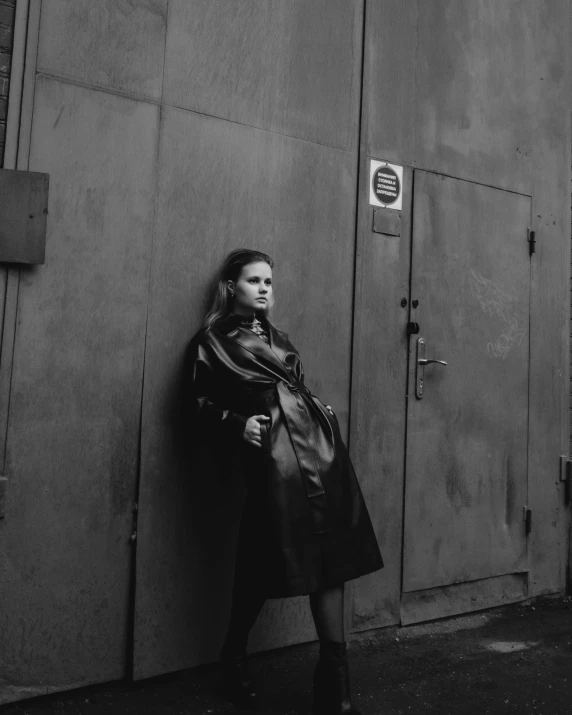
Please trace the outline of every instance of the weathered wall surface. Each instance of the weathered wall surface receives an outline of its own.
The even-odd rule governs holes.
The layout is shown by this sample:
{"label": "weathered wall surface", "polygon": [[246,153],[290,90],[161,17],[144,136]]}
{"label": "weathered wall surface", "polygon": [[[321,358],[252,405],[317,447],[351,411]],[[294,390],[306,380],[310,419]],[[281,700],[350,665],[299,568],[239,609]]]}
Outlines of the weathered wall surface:
{"label": "weathered wall surface", "polygon": [[4,147],[6,128],[6,123],[8,104],[8,96],[14,28],[15,12],[15,4],[16,0],[2,0],[0,3],[0,165],[2,164],[4,155]]}
{"label": "weathered wall surface", "polygon": [[[133,71],[154,41],[162,48],[166,7],[113,3],[112,17],[106,17],[102,3],[98,17],[90,16],[91,27],[114,25],[113,42],[99,55],[86,41],[86,17],[79,3],[46,2],[42,9],[31,135],[23,154],[29,153],[29,162],[19,167],[51,174],[46,265],[20,271],[7,435],[6,474],[8,481],[6,516],[0,523],[0,562],[1,702],[126,675],[132,556],[131,536],[139,451],[139,432],[150,253],[153,223],[160,106],[136,97],[148,93],[150,71],[142,79]],[[121,59],[105,63],[113,47],[120,47]],[[128,86],[131,95],[117,90]],[[92,3],[81,3],[86,13]],[[155,71],[161,77],[161,61]]]}
{"label": "weathered wall surface", "polygon": [[[2,625],[9,647],[3,652],[4,700],[123,676],[128,659],[131,509],[141,474],[135,631],[135,674],[140,677],[216,658],[226,620],[240,486],[214,483],[210,472],[182,463],[175,429],[179,367],[189,338],[199,327],[206,287],[225,253],[238,245],[259,246],[277,259],[278,323],[289,332],[303,354],[310,385],[335,407],[346,430],[348,425],[355,209],[361,52],[362,3],[326,0],[312,3],[139,0],[135,2],[54,0],[42,3],[28,168],[50,173],[52,183],[46,265],[21,274],[8,429],[9,510],[2,526],[10,577],[0,585],[9,618]],[[315,637],[306,601],[297,599],[268,607],[252,641],[258,648]]]}
{"label": "weathered wall surface", "polygon": [[[210,467],[186,463],[173,431],[180,366],[188,340],[200,324],[207,286],[226,252],[237,246],[259,247],[275,258],[276,323],[288,331],[303,356],[308,384],[335,407],[345,427],[348,422],[360,56],[361,4],[327,0],[314,3],[191,1],[170,2],[165,59],[156,226],[152,264],[142,425],[142,460],[137,573],[135,660],[138,677],[218,658],[228,615],[234,543],[241,492],[238,484],[228,489],[228,477],[215,478]],[[255,650],[316,637],[306,599],[298,598],[267,604],[250,642]]]}
{"label": "weathered wall surface", "polygon": [[[367,203],[367,157],[380,158],[533,197],[531,228],[537,231],[537,253],[532,257],[528,473],[529,480],[528,505],[533,514],[533,527],[529,539],[529,596],[558,591],[564,588],[568,518],[559,477],[559,455],[568,450],[567,345],[569,262],[569,199],[570,97],[569,4],[565,0],[554,3],[439,0],[432,2],[390,0],[367,4],[358,234],[357,242],[354,365],[368,367],[367,354],[390,355],[391,381],[378,381],[371,391],[361,390],[359,372],[352,393],[352,450],[367,491],[374,498],[379,535],[390,545],[386,570],[356,583],[356,627],[364,628],[398,621],[397,605],[401,589],[401,544],[403,483],[395,476],[403,471],[403,455],[394,446],[404,434],[403,388],[406,382],[405,369],[395,359],[405,322],[397,307],[400,296],[407,296],[409,262],[396,242],[384,242],[371,234],[371,210]],[[367,307],[372,303],[383,308],[386,335],[375,335],[376,316]],[[378,286],[372,266],[392,265],[384,274],[384,286]],[[392,405],[391,411],[377,410],[378,405]],[[405,207],[402,231],[407,231]]]}
{"label": "weathered wall surface", "polygon": [[[351,436],[352,450],[386,558],[386,569],[356,583],[349,605],[355,630],[398,622],[401,580],[405,350],[402,316],[394,307],[408,292],[410,248],[402,241],[384,245],[364,239],[371,226],[364,180],[369,155],[406,164],[405,183],[410,195],[415,167],[532,196],[538,248],[532,264],[529,495],[534,527],[530,540],[530,596],[563,588],[567,524],[557,463],[567,444],[567,297],[569,274],[569,65],[567,1],[385,0],[366,2],[281,0],[45,0],[42,5],[35,83],[27,86],[31,135],[20,147],[19,167],[51,174],[49,230],[45,267],[20,271],[15,334],[5,325],[0,386],[10,385],[6,472],[9,484],[6,518],[0,524],[1,701],[125,676],[130,646],[133,502],[140,493],[135,610],[135,676],[142,677],[216,659],[225,626],[241,488],[223,475],[187,462],[176,423],[180,413],[180,368],[188,339],[198,327],[210,276],[226,252],[237,245],[258,246],[276,258],[277,320],[300,349],[311,388],[331,403]],[[268,605],[252,638],[254,648],[270,647],[315,637],[304,598]],[[352,350],[354,368],[366,354],[363,377],[383,366],[388,375],[376,382],[354,374],[350,412]],[[17,273],[11,272],[10,304],[16,309]],[[356,320],[352,330],[354,267],[357,275]],[[362,45],[365,53],[360,155]],[[403,213],[403,234],[409,232],[409,203]]]}
{"label": "weathered wall surface", "polygon": [[[0,166],[4,166],[4,160],[10,79],[12,60],[12,49],[14,32],[15,12],[15,0],[1,0],[0,5]],[[0,353],[2,349],[2,340],[5,311],[6,295],[8,284],[8,270],[3,264],[0,268]],[[2,411],[0,408],[0,425],[6,421],[2,417]],[[3,461],[3,450],[0,446],[0,461]],[[5,393],[0,385],[0,395]]]}

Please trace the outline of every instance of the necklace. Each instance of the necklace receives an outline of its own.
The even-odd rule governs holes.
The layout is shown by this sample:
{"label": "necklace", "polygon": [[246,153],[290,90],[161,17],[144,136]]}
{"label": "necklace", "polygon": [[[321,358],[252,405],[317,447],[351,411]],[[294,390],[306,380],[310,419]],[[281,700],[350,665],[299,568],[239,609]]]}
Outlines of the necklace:
{"label": "necklace", "polygon": [[245,318],[243,324],[250,330],[259,337],[266,343],[269,343],[267,332],[262,325],[261,321],[254,315],[252,319]]}

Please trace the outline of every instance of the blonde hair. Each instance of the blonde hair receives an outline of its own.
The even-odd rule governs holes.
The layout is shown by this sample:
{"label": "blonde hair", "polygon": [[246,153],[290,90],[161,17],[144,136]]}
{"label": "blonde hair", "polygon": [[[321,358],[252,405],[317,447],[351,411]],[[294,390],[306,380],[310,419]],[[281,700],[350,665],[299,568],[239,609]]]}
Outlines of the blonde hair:
{"label": "blonde hair", "polygon": [[[243,268],[253,263],[266,262],[273,269],[274,263],[270,256],[258,251],[247,249],[236,249],[227,256],[220,270],[210,307],[204,318],[203,326],[207,331],[217,322],[226,317],[232,311],[232,301],[228,290],[227,281],[231,280],[236,282],[239,278]],[[270,306],[264,308],[264,315],[268,314]]]}

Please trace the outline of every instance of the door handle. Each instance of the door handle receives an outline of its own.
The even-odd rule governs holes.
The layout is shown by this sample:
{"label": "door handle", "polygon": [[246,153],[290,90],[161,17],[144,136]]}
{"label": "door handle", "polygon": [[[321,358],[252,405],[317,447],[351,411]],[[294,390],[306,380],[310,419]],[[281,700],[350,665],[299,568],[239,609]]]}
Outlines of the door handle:
{"label": "door handle", "polygon": [[416,385],[415,392],[417,399],[423,399],[424,381],[424,367],[430,364],[439,364],[447,366],[447,362],[441,360],[431,359],[425,359],[426,340],[421,337],[417,339],[416,348],[416,368],[415,381]]}

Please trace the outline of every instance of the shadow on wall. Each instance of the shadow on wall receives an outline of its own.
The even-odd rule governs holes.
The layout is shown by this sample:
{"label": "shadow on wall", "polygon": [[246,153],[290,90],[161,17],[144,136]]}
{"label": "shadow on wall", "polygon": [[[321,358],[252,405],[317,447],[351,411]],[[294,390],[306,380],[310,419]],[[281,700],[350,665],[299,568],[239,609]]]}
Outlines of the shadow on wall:
{"label": "shadow on wall", "polygon": [[[175,573],[170,574],[173,598],[181,601],[180,607],[173,606],[172,614],[185,614],[185,621],[173,629],[179,640],[174,646],[187,659],[190,654],[193,663],[217,660],[224,636],[230,607],[236,541],[244,495],[244,488],[238,460],[224,444],[208,435],[193,422],[191,399],[190,345],[188,345],[172,375],[165,399],[167,433],[166,444],[171,453],[163,463],[170,465],[171,494],[166,502],[165,525],[173,540],[170,546],[174,551],[169,559],[169,564],[175,564]],[[213,285],[207,295],[212,295]]]}

